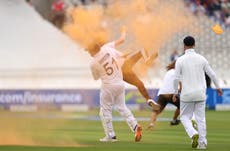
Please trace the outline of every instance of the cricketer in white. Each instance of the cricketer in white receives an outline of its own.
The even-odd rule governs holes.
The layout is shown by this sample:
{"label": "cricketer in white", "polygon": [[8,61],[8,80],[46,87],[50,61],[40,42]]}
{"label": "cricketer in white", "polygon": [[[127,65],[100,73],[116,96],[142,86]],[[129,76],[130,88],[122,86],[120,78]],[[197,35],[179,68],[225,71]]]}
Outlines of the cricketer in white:
{"label": "cricketer in white", "polygon": [[[183,125],[188,135],[192,140],[192,148],[206,149],[207,145],[206,130],[205,105],[206,95],[206,89],[205,72],[212,79],[217,89],[218,94],[222,96],[222,91],[220,88],[216,75],[208,63],[208,61],[202,56],[196,53],[194,49],[195,44],[195,40],[192,36],[187,36],[184,40],[184,48],[185,54],[178,58],[176,62],[175,70],[174,91],[175,89],[174,98],[178,93],[178,85],[180,80],[182,84],[182,88],[180,96],[180,118]],[[196,122],[198,126],[198,131],[193,128],[191,120],[194,112]]]}
{"label": "cricketer in white", "polygon": [[100,94],[100,112],[99,114],[101,118],[104,131],[106,136],[99,141],[105,142],[110,141],[112,142],[117,140],[115,132],[113,128],[112,121],[112,109],[115,104],[118,111],[126,120],[130,128],[135,134],[135,141],[140,141],[141,137],[141,126],[137,122],[130,110],[127,107],[125,103],[125,87],[124,83],[121,69],[121,65],[122,65],[124,60],[120,53],[115,49],[116,41],[115,42],[111,42],[104,45],[97,51],[88,50],[93,58],[91,65],[91,69],[93,76],[95,80],[101,79],[102,82]]}

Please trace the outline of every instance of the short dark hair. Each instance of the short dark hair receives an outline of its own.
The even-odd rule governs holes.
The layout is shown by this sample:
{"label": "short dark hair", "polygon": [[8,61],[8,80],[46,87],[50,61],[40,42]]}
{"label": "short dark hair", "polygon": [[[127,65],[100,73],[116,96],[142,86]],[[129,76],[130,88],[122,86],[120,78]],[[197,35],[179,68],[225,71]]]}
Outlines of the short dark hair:
{"label": "short dark hair", "polygon": [[185,46],[194,46],[195,44],[195,40],[192,36],[188,36],[184,38],[183,42]]}

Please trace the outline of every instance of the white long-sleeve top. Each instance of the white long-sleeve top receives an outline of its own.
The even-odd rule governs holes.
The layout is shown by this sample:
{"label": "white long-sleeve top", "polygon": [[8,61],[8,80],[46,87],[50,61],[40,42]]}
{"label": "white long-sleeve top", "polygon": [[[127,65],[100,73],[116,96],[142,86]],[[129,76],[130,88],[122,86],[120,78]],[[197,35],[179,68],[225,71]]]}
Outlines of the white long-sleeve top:
{"label": "white long-sleeve top", "polygon": [[182,89],[180,97],[181,97],[180,100],[184,102],[201,101],[205,101],[206,99],[206,89],[205,72],[206,72],[208,76],[212,79],[217,89],[219,88],[218,80],[217,79],[216,75],[210,66],[207,60],[202,56],[196,53],[194,49],[187,49],[186,51],[185,49],[185,54],[177,59],[175,69],[175,73],[174,88],[175,92],[173,93],[177,94],[179,81],[181,81],[182,85]]}

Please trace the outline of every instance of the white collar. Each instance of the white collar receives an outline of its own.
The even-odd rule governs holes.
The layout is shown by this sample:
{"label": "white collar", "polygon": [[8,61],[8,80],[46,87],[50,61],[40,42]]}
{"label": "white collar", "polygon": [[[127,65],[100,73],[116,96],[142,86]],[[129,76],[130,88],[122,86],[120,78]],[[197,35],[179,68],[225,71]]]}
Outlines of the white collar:
{"label": "white collar", "polygon": [[187,53],[194,53],[196,51],[192,48],[188,49],[186,49],[185,51],[185,55]]}

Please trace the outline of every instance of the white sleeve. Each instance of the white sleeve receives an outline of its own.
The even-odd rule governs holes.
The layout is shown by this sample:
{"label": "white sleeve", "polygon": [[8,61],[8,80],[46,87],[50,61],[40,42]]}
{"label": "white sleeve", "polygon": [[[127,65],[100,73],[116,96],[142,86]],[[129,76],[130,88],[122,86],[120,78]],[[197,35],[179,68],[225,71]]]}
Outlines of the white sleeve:
{"label": "white sleeve", "polygon": [[214,83],[215,86],[218,90],[220,88],[217,78],[216,74],[215,73],[211,67],[210,66],[207,60],[205,60],[204,70]]}
{"label": "white sleeve", "polygon": [[176,61],[175,68],[175,78],[173,83],[174,89],[174,94],[178,94],[178,88],[181,76],[181,66],[179,61]]}
{"label": "white sleeve", "polygon": [[100,75],[98,71],[95,63],[91,63],[90,67],[92,75],[93,75],[94,80],[98,80],[100,77]]}

